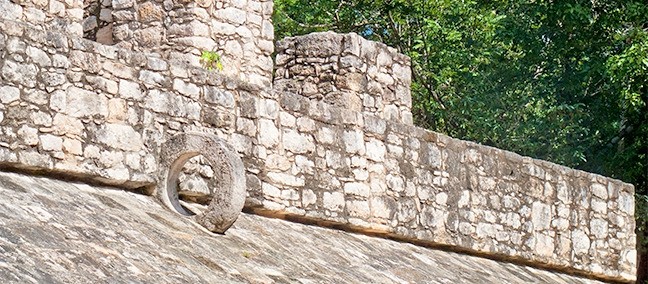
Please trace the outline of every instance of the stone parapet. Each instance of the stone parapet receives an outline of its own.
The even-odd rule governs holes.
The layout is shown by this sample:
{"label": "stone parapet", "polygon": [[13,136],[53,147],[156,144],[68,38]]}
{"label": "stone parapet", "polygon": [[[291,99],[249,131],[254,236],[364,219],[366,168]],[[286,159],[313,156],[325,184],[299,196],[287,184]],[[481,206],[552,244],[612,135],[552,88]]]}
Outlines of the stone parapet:
{"label": "stone parapet", "polygon": [[250,205],[290,215],[299,218],[328,221],[340,226],[424,244],[450,246],[455,248],[553,268],[575,271],[603,278],[628,281],[634,279],[636,271],[636,244],[634,212],[634,188],[630,184],[466,141],[455,139],[430,131],[333,106],[295,94],[281,93],[279,116],[280,127],[272,132],[277,134],[278,152],[269,152],[265,159],[265,171],[259,174],[261,185],[250,188]]}
{"label": "stone parapet", "polygon": [[377,117],[412,125],[410,84],[411,86],[411,77],[410,58],[399,53],[394,49],[383,44],[366,40],[356,34],[340,34],[325,32],[296,37],[286,38],[277,44],[277,50],[275,80],[275,89],[294,93],[358,112],[373,114]]}

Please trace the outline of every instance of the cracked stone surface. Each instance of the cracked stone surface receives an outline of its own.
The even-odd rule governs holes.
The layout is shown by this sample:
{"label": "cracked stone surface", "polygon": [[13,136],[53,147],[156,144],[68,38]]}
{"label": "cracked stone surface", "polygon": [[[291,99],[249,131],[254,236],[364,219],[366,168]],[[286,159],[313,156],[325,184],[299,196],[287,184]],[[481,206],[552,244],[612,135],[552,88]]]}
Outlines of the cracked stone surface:
{"label": "cracked stone surface", "polygon": [[210,283],[601,283],[594,281],[538,269],[448,252],[419,247],[409,244],[246,214],[242,214],[226,235],[212,234],[191,221],[167,210],[152,197],[110,188],[11,173],[0,172],[0,278],[5,283]]}

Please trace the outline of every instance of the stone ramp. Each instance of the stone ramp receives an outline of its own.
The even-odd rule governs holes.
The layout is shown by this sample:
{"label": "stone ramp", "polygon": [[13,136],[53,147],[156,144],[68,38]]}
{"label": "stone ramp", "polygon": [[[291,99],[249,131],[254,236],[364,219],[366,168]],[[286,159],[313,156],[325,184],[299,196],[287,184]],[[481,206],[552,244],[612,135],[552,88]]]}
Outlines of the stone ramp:
{"label": "stone ramp", "polygon": [[216,235],[208,232],[200,226],[165,209],[154,198],[116,189],[12,173],[0,172],[0,277],[3,283],[601,283],[595,281],[523,266],[454,253],[429,249],[409,244],[246,214],[242,214],[226,235]]}

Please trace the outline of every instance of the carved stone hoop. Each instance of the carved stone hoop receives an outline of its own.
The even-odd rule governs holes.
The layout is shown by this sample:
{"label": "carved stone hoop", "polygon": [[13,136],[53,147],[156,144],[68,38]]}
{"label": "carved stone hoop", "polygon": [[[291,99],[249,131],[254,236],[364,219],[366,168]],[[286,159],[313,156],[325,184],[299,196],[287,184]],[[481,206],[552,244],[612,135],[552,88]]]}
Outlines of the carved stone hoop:
{"label": "carved stone hoop", "polygon": [[169,208],[183,215],[192,216],[179,203],[177,187],[177,179],[185,163],[191,158],[201,154],[214,169],[222,180],[219,181],[220,188],[214,189],[212,199],[206,211],[194,217],[197,222],[212,232],[223,233],[236,221],[244,205],[246,194],[246,188],[244,167],[240,158],[234,149],[223,140],[213,135],[200,133],[183,133],[174,136],[162,145],[160,156],[161,169],[159,178],[160,182],[157,187],[157,197]]}

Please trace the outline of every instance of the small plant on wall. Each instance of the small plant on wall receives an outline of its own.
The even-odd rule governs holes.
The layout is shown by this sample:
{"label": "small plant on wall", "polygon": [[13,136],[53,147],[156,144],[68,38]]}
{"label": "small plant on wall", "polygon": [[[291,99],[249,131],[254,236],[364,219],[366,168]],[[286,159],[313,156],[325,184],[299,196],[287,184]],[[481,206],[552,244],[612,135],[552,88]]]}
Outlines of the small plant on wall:
{"label": "small plant on wall", "polygon": [[223,66],[221,60],[221,56],[215,51],[202,51],[200,59],[200,61],[204,68],[211,71],[215,69],[219,71],[223,71]]}

